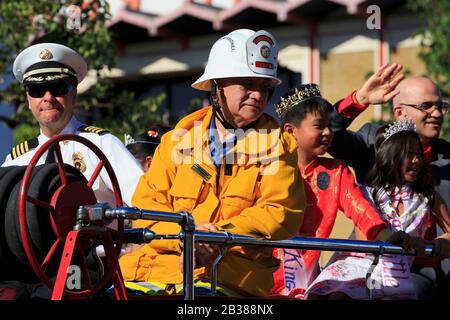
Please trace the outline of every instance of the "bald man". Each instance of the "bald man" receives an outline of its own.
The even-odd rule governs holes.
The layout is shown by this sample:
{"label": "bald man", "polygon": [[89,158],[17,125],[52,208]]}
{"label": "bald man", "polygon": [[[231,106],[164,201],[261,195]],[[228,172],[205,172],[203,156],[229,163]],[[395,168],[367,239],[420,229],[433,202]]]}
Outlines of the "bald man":
{"label": "bald man", "polygon": [[[414,122],[424,148],[424,162],[429,166],[434,179],[436,190],[443,198],[448,208],[450,208],[450,142],[439,138],[444,116],[448,111],[448,103],[442,101],[442,95],[437,85],[429,79],[424,77],[412,77],[405,79],[401,72],[402,66],[398,64],[383,65],[365,82],[363,86],[336,104],[332,119],[333,141],[328,151],[333,157],[344,159],[354,170],[358,182],[364,184],[366,176],[374,164],[374,137],[380,125],[366,122],[357,132],[346,130],[352,121],[371,104],[383,104],[393,100],[393,112],[396,120],[402,119],[406,116]],[[444,276],[439,270],[439,262],[428,259],[415,259],[417,270],[421,270],[425,267],[432,267],[436,274],[427,277],[436,279]],[[418,297],[424,299],[437,296],[435,290],[429,286],[431,282],[418,278],[414,285],[421,287],[423,295]],[[433,240],[437,234],[435,224],[427,232],[426,240]],[[439,283],[444,283],[445,279],[440,279]],[[448,271],[448,259],[446,268]]]}
{"label": "bald man", "polygon": [[448,107],[447,103],[443,102],[441,93],[438,87],[430,79],[423,77],[411,77],[400,82],[397,87],[398,93],[393,99],[393,109],[396,119],[400,119],[407,115],[416,125],[416,129],[421,139],[423,146],[425,149],[431,146],[433,140],[439,137],[440,132],[443,121],[444,114],[448,112]]}

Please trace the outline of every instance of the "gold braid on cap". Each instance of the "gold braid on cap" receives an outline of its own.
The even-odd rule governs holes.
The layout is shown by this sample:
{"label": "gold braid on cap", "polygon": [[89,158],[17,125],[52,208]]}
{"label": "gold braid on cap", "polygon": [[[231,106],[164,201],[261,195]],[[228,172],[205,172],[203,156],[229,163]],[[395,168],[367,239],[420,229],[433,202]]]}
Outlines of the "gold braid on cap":
{"label": "gold braid on cap", "polygon": [[309,84],[301,89],[295,88],[294,93],[290,95],[286,98],[281,97],[281,101],[275,106],[275,110],[279,117],[283,115],[290,109],[297,104],[306,99],[314,97],[322,97],[318,86],[314,84]]}

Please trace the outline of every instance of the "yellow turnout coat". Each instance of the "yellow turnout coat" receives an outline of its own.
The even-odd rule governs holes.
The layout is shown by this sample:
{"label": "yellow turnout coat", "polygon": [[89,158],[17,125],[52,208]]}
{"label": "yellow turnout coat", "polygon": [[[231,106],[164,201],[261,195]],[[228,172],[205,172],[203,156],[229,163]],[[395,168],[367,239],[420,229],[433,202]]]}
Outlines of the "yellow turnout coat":
{"label": "yellow turnout coat", "polygon": [[[178,123],[174,130],[164,135],[160,144],[156,151],[149,171],[141,177],[132,200],[133,205],[143,209],[173,212],[187,211],[192,214],[196,223],[212,222],[220,230],[225,230],[232,233],[252,236],[261,239],[287,239],[295,235],[302,222],[305,201],[303,183],[298,173],[297,165],[296,142],[289,134],[281,133],[275,120],[266,113],[259,119],[251,132],[247,132],[239,137],[235,148],[235,161],[227,169],[221,164],[219,172],[211,160],[206,133],[209,127],[212,116],[212,107],[206,107],[187,116]],[[245,295],[266,296],[273,284],[272,273],[279,267],[279,260],[273,257],[271,248],[235,246],[229,249],[226,256],[219,266],[218,283]],[[156,240],[141,247],[139,251],[129,253],[121,258],[120,262],[124,279],[128,281],[153,281],[171,284],[183,283],[180,268],[180,256],[181,252],[179,241],[171,240]],[[133,227],[147,227],[159,234],[177,234],[181,227],[175,223],[138,220]],[[195,269],[195,278],[209,278],[209,266],[202,266]],[[270,134],[259,129],[272,129]]]}

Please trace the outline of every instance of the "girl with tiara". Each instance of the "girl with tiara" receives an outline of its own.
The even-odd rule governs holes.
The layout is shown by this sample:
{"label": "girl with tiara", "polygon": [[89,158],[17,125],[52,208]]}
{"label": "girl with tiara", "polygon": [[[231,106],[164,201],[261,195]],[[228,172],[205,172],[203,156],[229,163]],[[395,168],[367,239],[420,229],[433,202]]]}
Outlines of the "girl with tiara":
{"label": "girl with tiara", "polygon": [[[368,176],[367,186],[362,187],[363,192],[366,197],[378,211],[380,216],[393,232],[402,231],[412,236],[415,242],[413,246],[419,254],[423,254],[423,248],[426,243],[423,239],[427,229],[436,221],[446,233],[430,242],[434,246],[433,255],[438,260],[448,256],[450,249],[450,221],[448,209],[439,194],[435,192],[426,167],[423,163],[423,149],[419,138],[415,131],[415,125],[406,118],[388,126],[381,127],[377,132],[375,144],[376,151],[375,164]],[[386,254],[379,256],[379,262],[373,255],[356,253],[342,253],[336,257],[330,265],[326,267],[309,287],[305,295],[309,298],[316,298],[387,299],[409,299],[426,298],[421,295],[421,276],[415,273],[414,257],[402,255],[390,255]],[[364,238],[357,234],[358,239]]]}
{"label": "girl with tiara", "polygon": [[124,134],[125,140],[125,146],[130,152],[139,161],[145,173],[149,169],[156,149],[160,142],[162,135],[172,129],[165,126],[159,125],[152,125],[147,132],[139,134],[133,138],[128,134]]}

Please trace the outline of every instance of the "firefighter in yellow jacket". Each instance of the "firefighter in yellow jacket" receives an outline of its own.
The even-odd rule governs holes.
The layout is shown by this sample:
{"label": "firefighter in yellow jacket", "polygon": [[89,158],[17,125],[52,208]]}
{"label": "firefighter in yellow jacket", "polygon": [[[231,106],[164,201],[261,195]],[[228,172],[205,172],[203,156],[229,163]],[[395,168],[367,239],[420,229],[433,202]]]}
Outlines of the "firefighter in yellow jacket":
{"label": "firefighter in yellow jacket", "polygon": [[[191,87],[211,92],[211,105],[189,115],[180,121],[172,131],[164,135],[155,153],[150,169],[140,180],[132,200],[133,205],[145,209],[173,212],[188,211],[193,215],[197,230],[217,231],[222,230],[237,234],[247,235],[262,239],[281,240],[294,236],[302,221],[305,200],[302,181],[299,177],[297,167],[296,144],[291,137],[280,132],[277,122],[264,112],[271,90],[282,81],[276,76],[278,47],[277,42],[271,34],[263,30],[256,32],[246,29],[239,29],[217,40],[211,50],[205,72]],[[273,284],[272,273],[279,267],[279,261],[273,257],[269,248],[235,246],[231,248],[219,266],[218,275],[218,284],[244,296],[266,296]],[[163,286],[182,283],[182,272],[180,268],[181,247],[177,240],[155,240],[136,251],[123,256],[120,261],[124,277],[126,281],[157,283]],[[195,244],[196,279],[208,279],[211,263],[217,255],[217,247],[207,244]],[[176,223],[144,221],[135,222],[135,227],[148,227],[158,234],[175,234],[181,230]]]}

